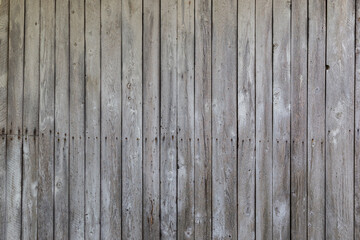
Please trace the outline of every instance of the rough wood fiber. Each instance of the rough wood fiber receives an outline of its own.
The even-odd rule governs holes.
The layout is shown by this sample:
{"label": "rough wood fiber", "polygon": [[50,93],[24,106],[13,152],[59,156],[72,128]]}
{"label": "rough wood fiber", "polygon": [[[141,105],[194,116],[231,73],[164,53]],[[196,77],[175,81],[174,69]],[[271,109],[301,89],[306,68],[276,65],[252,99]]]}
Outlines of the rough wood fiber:
{"label": "rough wood fiber", "polygon": [[212,210],[213,214],[212,218],[213,238],[217,239],[232,238],[237,238],[237,153],[237,83],[236,79],[237,37],[237,33],[236,29],[237,23],[237,1],[213,1],[212,56],[212,146],[212,172],[213,176],[212,183],[213,192],[212,197]]}
{"label": "rough wood fiber", "polygon": [[85,239],[100,239],[100,127],[100,112],[101,104],[100,100],[101,84],[100,73],[101,75],[100,54],[100,15],[101,11],[100,6],[100,0],[94,1],[86,1],[85,4],[85,42],[86,48],[85,52],[86,76],[86,97],[85,101],[86,107],[86,124],[85,129],[86,127],[85,166]]}
{"label": "rough wood fiber", "polygon": [[359,19],[360,13],[360,2],[357,0],[355,3],[355,42],[355,102],[354,100],[355,107],[355,123],[354,127],[355,127],[354,131],[355,137],[354,141],[355,145],[354,168],[354,179],[355,183],[354,194],[354,229],[354,238],[356,239],[360,237],[360,185],[356,184],[356,183],[360,182],[360,23]]}
{"label": "rough wood fiber", "polygon": [[122,161],[122,239],[141,239],[142,235],[142,116],[142,22],[142,0],[122,1],[122,89]]}
{"label": "rough wood fiber", "polygon": [[24,136],[23,139],[23,167],[22,202],[22,233],[23,239],[29,239],[33,240],[37,239],[37,210],[37,185],[38,173],[37,169],[38,163],[38,136]]}
{"label": "rough wood fiber", "polygon": [[85,16],[84,1],[80,0],[70,0],[70,104],[70,144],[69,149],[70,153],[69,162],[69,195],[70,193],[69,200],[70,218],[69,237],[75,239],[84,239],[85,217],[85,184],[85,143],[84,139],[85,135],[85,68],[85,55],[85,36],[84,32]]}
{"label": "rough wood fiber", "polygon": [[272,0],[260,0],[256,2],[256,58],[255,56],[256,65],[256,114],[256,188],[255,192],[256,198],[256,239],[266,239],[272,235],[272,195],[272,136],[272,87],[272,38]]}
{"label": "rough wood fiber", "polygon": [[[0,135],[7,133],[6,129],[7,125],[7,96],[8,74],[8,37],[9,15],[9,4],[8,0],[2,0],[0,3],[0,55],[2,56],[0,59]],[[2,234],[2,229],[0,232],[0,236],[4,236]]]}
{"label": "rough wood fiber", "polygon": [[41,0],[40,5],[41,6],[40,13],[40,68],[40,89],[39,112],[39,151],[38,186],[38,239],[51,239],[54,235],[54,200],[53,196],[54,180],[54,109],[55,75],[55,0]]}
{"label": "rough wood fiber", "polygon": [[160,99],[161,105],[161,145],[160,147],[161,151],[160,156],[161,160],[160,174],[161,210],[160,208],[161,217],[161,236],[165,239],[176,239],[177,227],[177,129],[177,85],[177,53],[176,49],[177,43],[177,0],[171,0],[167,1],[161,1],[161,87]]}
{"label": "rough wood fiber", "polygon": [[102,23],[101,34],[101,67],[101,140],[101,239],[121,239],[121,145],[121,129],[122,123],[121,112],[122,86],[121,73],[121,2],[114,0],[101,0],[101,19]]}
{"label": "rough wood fiber", "polygon": [[292,24],[291,45],[292,49],[291,68],[291,153],[291,235],[293,239],[303,239],[303,235],[307,230],[306,222],[307,218],[307,130],[307,68],[307,21],[308,17],[307,12],[307,0],[292,2]]}
{"label": "rough wood fiber", "polygon": [[160,155],[159,151],[160,141],[160,65],[160,0],[153,0],[151,1],[144,1],[143,31],[143,140],[143,228],[143,235],[144,239],[160,239],[160,180],[159,176],[160,166]]}
{"label": "rough wood fiber", "polygon": [[178,186],[177,193],[178,230],[177,239],[194,239],[194,183],[194,107],[194,43],[194,1],[182,0],[178,0],[177,27],[177,76],[178,82],[177,95],[178,101],[177,116],[178,114],[177,123],[178,128],[177,149],[178,158],[177,169],[177,181]]}
{"label": "rough wood fiber", "polygon": [[66,239],[69,235],[69,179],[69,144],[70,140],[69,135],[69,102],[70,98],[69,59],[69,1],[65,0],[63,1],[56,1],[56,42],[55,57],[56,65],[55,88],[55,137],[54,142],[55,146],[54,171],[55,176],[54,197],[54,212],[55,216],[54,235],[54,239]]}
{"label": "rough wood fiber", "polygon": [[308,240],[325,239],[325,70],[325,58],[326,50],[325,46],[326,20],[326,2],[323,0],[309,1],[309,20],[308,24],[309,29],[308,44],[308,135],[307,139],[308,149],[308,172],[307,176],[308,188],[308,207],[307,218]]}
{"label": "rough wood fiber", "polygon": [[12,136],[7,136],[7,142],[6,165],[7,163],[6,172],[6,220],[5,239],[20,239],[21,235],[22,225],[21,213],[22,189],[22,161],[21,163],[22,157],[21,155],[22,151],[22,138],[19,136],[14,136],[10,135]]}
{"label": "rough wood fiber", "polygon": [[195,198],[194,202],[195,220],[195,239],[210,239],[212,234],[211,219],[211,213],[212,209],[211,200],[211,142],[211,1],[209,0],[203,0],[199,1],[195,1],[195,140],[195,166],[194,172],[195,176],[194,183]]}
{"label": "rough wood fiber", "polygon": [[[336,1],[327,1],[327,60],[328,69],[326,73],[326,139],[326,207],[326,239],[354,239],[354,143],[354,56],[354,48],[355,44],[354,40],[355,14],[354,1],[345,0],[340,2]],[[341,36],[347,36],[343,39]]]}
{"label": "rough wood fiber", "polygon": [[273,217],[273,239],[290,239],[290,109],[291,94],[290,71],[290,51],[291,17],[290,2],[286,0],[274,0],[273,3],[273,169],[273,196],[272,194],[273,207],[272,211]]}
{"label": "rough wood fiber", "polygon": [[255,17],[255,2],[251,0],[246,1],[238,1],[238,78],[238,153],[238,239],[255,239],[255,149]]}

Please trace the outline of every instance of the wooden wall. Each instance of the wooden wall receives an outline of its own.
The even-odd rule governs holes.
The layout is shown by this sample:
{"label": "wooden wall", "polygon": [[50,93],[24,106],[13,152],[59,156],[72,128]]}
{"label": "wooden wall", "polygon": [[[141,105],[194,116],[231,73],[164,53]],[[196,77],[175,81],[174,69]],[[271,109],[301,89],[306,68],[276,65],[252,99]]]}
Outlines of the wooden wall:
{"label": "wooden wall", "polygon": [[343,240],[360,238],[360,0],[77,0],[0,0],[0,239],[242,239],[246,240],[281,239]]}

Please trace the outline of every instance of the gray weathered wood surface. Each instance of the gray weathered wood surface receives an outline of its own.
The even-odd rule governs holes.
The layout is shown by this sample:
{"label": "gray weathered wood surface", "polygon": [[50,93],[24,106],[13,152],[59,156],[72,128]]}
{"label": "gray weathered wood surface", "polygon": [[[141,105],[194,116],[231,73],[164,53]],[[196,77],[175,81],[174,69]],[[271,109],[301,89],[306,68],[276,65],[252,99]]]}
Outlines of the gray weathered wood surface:
{"label": "gray weathered wood surface", "polygon": [[255,0],[62,0],[0,0],[0,239],[254,239],[359,239],[360,233],[360,2],[356,0]]}

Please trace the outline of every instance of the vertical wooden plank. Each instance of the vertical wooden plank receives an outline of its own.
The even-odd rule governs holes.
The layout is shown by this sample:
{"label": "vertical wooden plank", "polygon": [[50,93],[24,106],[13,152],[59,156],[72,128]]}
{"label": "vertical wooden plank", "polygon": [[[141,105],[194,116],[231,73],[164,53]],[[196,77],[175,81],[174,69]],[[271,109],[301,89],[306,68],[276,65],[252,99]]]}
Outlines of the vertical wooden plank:
{"label": "vertical wooden plank", "polygon": [[325,65],[326,47],[325,43],[326,19],[326,2],[323,0],[309,1],[308,12],[309,16],[308,57],[308,141],[307,139],[308,149],[308,223],[308,239],[312,240],[325,239]]}
{"label": "vertical wooden plank", "polygon": [[307,18],[307,0],[292,2],[292,24],[291,45],[292,49],[291,68],[291,106],[292,110],[291,115],[291,219],[291,236],[295,239],[303,239],[307,229]]}
{"label": "vertical wooden plank", "polygon": [[100,98],[100,89],[101,85],[100,80],[100,27],[100,0],[95,1],[91,0],[86,2],[86,16],[85,14],[86,24],[85,34],[86,40],[86,56],[85,60],[86,68],[86,138],[85,189],[85,239],[100,239],[100,126],[100,109],[101,105]]}
{"label": "vertical wooden plank", "polygon": [[55,128],[56,132],[55,139],[55,162],[54,171],[55,176],[54,211],[55,216],[54,235],[54,239],[66,239],[69,235],[69,152],[69,100],[70,96],[69,79],[69,39],[70,35],[69,28],[69,0],[63,1],[56,1],[56,42],[55,57],[56,65],[55,88]]}
{"label": "vertical wooden plank", "polygon": [[7,150],[6,142],[7,140],[6,135],[1,135],[0,138],[0,183],[1,181],[0,190],[0,202],[1,200],[0,208],[0,212],[1,216],[0,221],[0,237],[4,239],[5,239],[6,235],[6,221],[7,223],[6,214],[6,180],[7,161],[6,154],[6,148]]}
{"label": "vertical wooden plank", "polygon": [[22,132],[23,115],[23,76],[24,40],[24,18],[25,4],[23,0],[18,0],[16,1],[12,1],[9,7],[9,45],[8,80],[8,90],[7,127],[8,133],[7,142],[6,181],[6,225],[5,239],[20,239],[21,235],[21,192],[22,170],[22,140],[21,136]]}
{"label": "vertical wooden plank", "polygon": [[355,77],[355,130],[354,128],[355,134],[355,153],[354,151],[355,156],[354,167],[355,175],[354,173],[355,180],[354,199],[355,203],[354,208],[354,228],[355,226],[354,235],[354,239],[360,238],[360,184],[355,184],[360,182],[360,17],[360,2],[357,0],[355,3],[355,42]]}
{"label": "vertical wooden plank", "polygon": [[70,184],[69,190],[70,194],[70,238],[79,239],[84,239],[85,205],[84,177],[85,166],[84,161],[85,155],[84,132],[85,102],[85,80],[84,57],[85,53],[84,32],[84,24],[85,20],[84,15],[85,11],[84,1],[78,0],[71,0],[70,3],[70,104],[70,134],[71,138],[70,143],[70,164],[70,174],[69,178]]}
{"label": "vertical wooden plank", "polygon": [[178,176],[177,180],[178,187],[177,191],[178,215],[177,239],[194,239],[194,150],[194,91],[194,50],[195,46],[194,31],[194,1],[178,0],[177,29],[178,38],[177,39],[177,72],[178,84],[177,93],[178,101],[177,116],[178,136],[177,140],[178,152],[178,162],[177,166]]}
{"label": "vertical wooden plank", "polygon": [[255,86],[255,1],[251,0],[245,1],[238,1],[238,142],[238,222],[238,239],[255,239]]}
{"label": "vertical wooden plank", "polygon": [[53,223],[54,219],[54,204],[53,192],[54,182],[54,134],[54,115],[55,61],[55,1],[41,0],[40,5],[40,27],[40,85],[39,120],[39,132],[40,136],[39,145],[39,158],[38,181],[38,239],[52,239],[54,235]]}
{"label": "vertical wooden plank", "polygon": [[2,56],[0,60],[0,238],[5,238],[6,220],[6,137],[7,129],[6,131],[7,123],[7,97],[8,75],[8,21],[9,5],[8,0],[0,1],[0,55]]}
{"label": "vertical wooden plank", "polygon": [[23,114],[23,132],[25,135],[23,138],[23,163],[22,216],[22,234],[23,238],[33,239],[37,239],[37,188],[38,166],[38,149],[39,117],[39,75],[40,41],[40,23],[40,1],[26,2],[25,25],[25,34],[24,79],[24,91]]}
{"label": "vertical wooden plank", "polygon": [[123,135],[122,150],[122,230],[122,238],[127,239],[142,239],[142,0],[134,0],[132,1],[124,1],[122,5],[122,78],[123,82],[122,87],[122,131]]}
{"label": "vertical wooden plank", "polygon": [[161,104],[161,160],[160,175],[161,207],[160,211],[161,215],[161,236],[165,239],[176,239],[177,227],[177,148],[177,61],[177,54],[176,50],[177,38],[177,0],[171,0],[167,1],[161,1],[161,88]]}
{"label": "vertical wooden plank", "polygon": [[195,1],[195,136],[196,140],[195,147],[195,171],[194,169],[195,178],[195,239],[211,239],[211,233],[212,229],[211,224],[211,213],[212,209],[211,200],[211,180],[211,104],[211,29],[211,0],[203,0],[199,1]]}
{"label": "vertical wooden plank", "polygon": [[160,180],[159,176],[160,166],[159,140],[160,126],[160,0],[153,0],[151,1],[144,1],[143,24],[143,169],[143,219],[143,235],[144,239],[160,239]]}
{"label": "vertical wooden plank", "polygon": [[327,1],[327,61],[328,69],[326,73],[326,125],[327,133],[326,156],[326,239],[354,239],[354,143],[354,55],[354,32],[355,16],[354,1],[344,0],[346,1]]}
{"label": "vertical wooden plank", "polygon": [[[8,0],[4,0],[0,2],[0,55],[2,56],[0,60],[0,135],[7,133],[6,129],[7,125],[7,97],[8,75],[8,38],[9,14],[9,4]],[[0,229],[0,236],[2,236],[1,233],[4,233]]]}
{"label": "vertical wooden plank", "polygon": [[37,170],[38,162],[38,136],[33,135],[23,136],[23,179],[22,202],[22,239],[37,239],[37,190],[38,168]]}
{"label": "vertical wooden plank", "polygon": [[18,135],[22,135],[23,109],[23,72],[24,66],[23,62],[24,58],[24,19],[25,5],[24,0],[16,0],[11,2],[9,6],[9,46],[8,79],[8,111],[7,113],[8,117],[7,124],[8,134],[13,135],[17,134]]}
{"label": "vertical wooden plank", "polygon": [[229,1],[213,1],[212,58],[212,135],[213,139],[212,146],[212,170],[213,176],[212,186],[213,190],[212,199],[212,208],[213,238],[217,239],[232,238],[237,239],[237,143],[237,64],[237,2],[234,0]]}
{"label": "vertical wooden plank", "polygon": [[21,219],[21,203],[22,197],[21,193],[22,169],[22,154],[21,156],[22,148],[22,139],[20,135],[7,135],[7,152],[6,157],[7,159],[6,178],[6,226],[5,239],[20,239],[21,237],[22,222]]}
{"label": "vertical wooden plank", "polygon": [[121,1],[113,0],[101,0],[101,19],[102,23],[101,34],[101,92],[101,181],[101,239],[121,239],[121,145],[121,131],[122,121],[121,114],[121,84],[121,21]]}
{"label": "vertical wooden plank", "polygon": [[256,63],[256,184],[256,239],[266,239],[272,235],[272,169],[272,142],[272,81],[272,0],[257,0],[256,5],[256,55],[255,59]]}
{"label": "vertical wooden plank", "polygon": [[291,99],[290,70],[290,49],[291,19],[290,2],[286,0],[274,0],[273,3],[273,169],[273,210],[273,239],[290,239],[290,103]]}

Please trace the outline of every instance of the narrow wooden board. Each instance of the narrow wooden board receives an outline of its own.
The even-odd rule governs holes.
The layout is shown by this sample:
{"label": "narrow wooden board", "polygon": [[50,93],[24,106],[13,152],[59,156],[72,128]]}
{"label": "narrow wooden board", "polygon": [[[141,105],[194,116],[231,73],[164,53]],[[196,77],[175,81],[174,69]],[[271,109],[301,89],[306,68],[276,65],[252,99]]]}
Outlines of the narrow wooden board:
{"label": "narrow wooden board", "polygon": [[121,149],[121,128],[122,124],[121,111],[121,83],[121,22],[121,2],[114,0],[101,0],[101,51],[102,49],[101,58],[101,105],[101,199],[101,239],[121,239]]}
{"label": "narrow wooden board", "polygon": [[[7,97],[8,75],[8,47],[9,43],[8,40],[9,14],[9,0],[2,0],[0,3],[0,55],[2,56],[0,60],[0,135],[7,133],[6,129],[7,125]],[[0,236],[3,236],[2,231],[0,231]]]}
{"label": "narrow wooden board", "polygon": [[323,0],[318,0],[314,1],[309,1],[308,12],[309,21],[308,24],[309,29],[308,44],[308,135],[307,139],[308,149],[308,200],[307,225],[308,239],[325,239],[325,161],[325,88],[325,65],[326,47],[325,43],[326,31],[326,2]]}
{"label": "narrow wooden board", "polygon": [[217,239],[232,238],[237,239],[237,70],[237,1],[233,0],[229,1],[214,1],[212,9],[213,22],[212,29],[212,139],[212,187],[213,191],[212,198],[212,224],[213,238]]}
{"label": "narrow wooden board", "polygon": [[126,1],[122,2],[122,137],[122,231],[122,239],[142,239],[142,0],[134,0],[132,1]]}
{"label": "narrow wooden board", "polygon": [[194,1],[182,0],[178,0],[177,7],[178,11],[177,16],[177,77],[178,81],[177,96],[178,100],[177,117],[178,134],[177,143],[178,158],[177,169],[177,205],[178,218],[177,239],[194,239],[194,225],[195,221],[194,217],[194,182],[195,178],[194,173],[194,133],[195,129],[194,122],[195,115],[194,96],[194,69],[195,65],[194,52],[195,47],[194,30]]}
{"label": "narrow wooden board", "polygon": [[284,0],[274,0],[273,3],[273,169],[273,183],[272,188],[273,214],[273,239],[290,239],[290,117],[291,103],[290,62],[291,54],[290,56],[291,12],[291,2]]}
{"label": "narrow wooden board", "polygon": [[354,239],[360,238],[360,185],[356,183],[360,183],[360,18],[359,20],[360,12],[360,2],[355,0],[355,61],[355,103],[354,101],[355,107],[355,127],[354,131],[355,137],[354,141],[355,145],[354,168],[354,179],[355,183],[354,195],[354,229]]}
{"label": "narrow wooden board", "polygon": [[22,234],[23,238],[30,239],[37,239],[37,196],[38,162],[38,136],[23,136],[23,170],[22,177],[23,175],[22,194]]}
{"label": "narrow wooden board", "polygon": [[161,225],[161,236],[165,239],[176,239],[177,229],[177,142],[177,56],[176,48],[177,40],[177,0],[171,0],[167,1],[161,1],[161,87],[161,147],[160,177],[161,185],[161,207],[160,211]]}
{"label": "narrow wooden board", "polygon": [[5,239],[20,239],[21,235],[22,225],[22,219],[21,214],[22,204],[21,206],[22,198],[22,153],[22,138],[19,136],[14,136],[10,135],[12,136],[7,136],[7,142],[6,165],[7,163],[6,172],[6,226]]}
{"label": "narrow wooden board", "polygon": [[55,137],[54,142],[55,146],[54,171],[55,176],[54,197],[55,220],[54,225],[54,239],[66,239],[69,235],[69,152],[69,144],[70,140],[69,135],[69,110],[70,90],[69,86],[70,82],[69,75],[69,39],[70,35],[69,22],[69,0],[65,0],[63,1],[56,1],[56,36],[55,57],[56,65],[55,88]]}
{"label": "narrow wooden board", "polygon": [[245,1],[238,1],[238,65],[238,125],[238,215],[238,239],[255,239],[255,175],[256,171],[255,166],[255,89],[255,10],[255,1],[251,0]]}
{"label": "narrow wooden board", "polygon": [[332,1],[327,2],[327,60],[328,69],[326,72],[326,128],[327,132],[326,153],[326,239],[354,239],[354,127],[354,51],[355,41],[354,37],[355,27],[355,7],[354,1],[345,0],[340,2]]}
{"label": "narrow wooden board", "polygon": [[101,131],[100,114],[101,105],[100,98],[101,85],[100,44],[100,17],[101,11],[100,4],[100,0],[94,1],[86,1],[85,10],[86,27],[85,28],[86,53],[85,57],[86,71],[86,97],[85,101],[86,107],[86,145],[85,180],[85,239],[100,239],[100,152],[101,143],[100,140],[100,129]]}
{"label": "narrow wooden board", "polygon": [[84,30],[85,16],[84,1],[76,0],[70,0],[70,104],[70,143],[69,152],[70,150],[69,165],[70,169],[69,184],[70,223],[69,236],[74,239],[84,239],[85,217],[85,191],[84,187],[85,181],[85,99],[85,43],[84,39],[85,37]]}
{"label": "narrow wooden board", "polygon": [[40,5],[41,6],[40,13],[41,18],[40,21],[40,94],[39,109],[39,150],[38,185],[38,239],[52,239],[54,236],[54,195],[53,191],[54,185],[54,104],[55,82],[55,0],[41,0]]}
{"label": "narrow wooden board", "polygon": [[272,144],[272,94],[273,86],[272,81],[272,38],[269,36],[272,36],[272,0],[260,0],[256,5],[256,55],[255,59],[256,63],[256,184],[256,239],[260,240],[269,238],[272,234],[272,185]]}
{"label": "narrow wooden board", "polygon": [[24,65],[24,20],[25,4],[24,0],[16,0],[11,2],[9,6],[9,31],[8,35],[9,39],[8,71],[8,101],[7,116],[8,114],[7,123],[7,133],[11,135],[15,134],[20,135],[22,134],[23,112],[23,81],[24,73],[23,75]]}
{"label": "narrow wooden board", "polygon": [[199,1],[195,1],[195,140],[195,167],[194,171],[195,177],[194,189],[195,193],[195,210],[195,239],[211,239],[212,233],[211,219],[212,217],[211,184],[212,180],[211,175],[211,123],[211,52],[211,5],[212,1],[208,0],[203,0]]}
{"label": "narrow wooden board", "polygon": [[22,236],[32,239],[37,239],[37,202],[38,164],[38,145],[39,123],[39,84],[40,77],[39,73],[40,47],[40,0],[35,1],[26,2],[25,24],[24,81],[23,117],[23,163],[22,202]]}
{"label": "narrow wooden board", "polygon": [[160,160],[159,145],[160,133],[160,0],[155,0],[151,1],[143,1],[144,14],[143,19],[143,140],[143,228],[143,239],[160,239],[160,178],[159,174],[160,168]]}
{"label": "narrow wooden board", "polygon": [[6,177],[7,171],[7,160],[6,156],[7,150],[6,152],[7,147],[6,142],[7,140],[6,135],[1,135],[0,138],[0,183],[1,181],[0,190],[0,237],[4,239],[5,239],[6,235],[6,220],[7,222],[6,215],[6,195],[7,187],[6,183],[7,183]]}
{"label": "narrow wooden board", "polygon": [[307,53],[307,0],[292,2],[292,24],[291,45],[292,49],[291,68],[291,148],[291,236],[295,239],[303,239],[303,235],[307,230]]}

